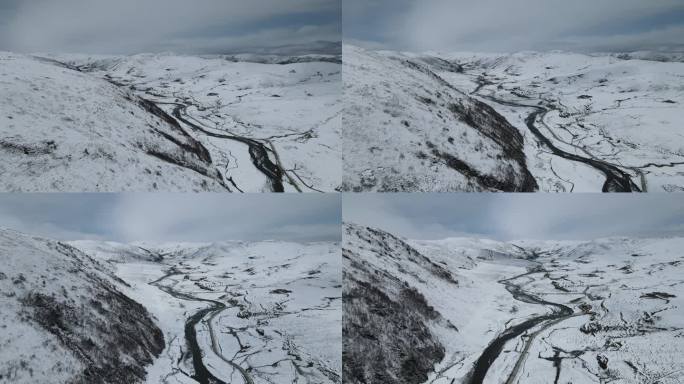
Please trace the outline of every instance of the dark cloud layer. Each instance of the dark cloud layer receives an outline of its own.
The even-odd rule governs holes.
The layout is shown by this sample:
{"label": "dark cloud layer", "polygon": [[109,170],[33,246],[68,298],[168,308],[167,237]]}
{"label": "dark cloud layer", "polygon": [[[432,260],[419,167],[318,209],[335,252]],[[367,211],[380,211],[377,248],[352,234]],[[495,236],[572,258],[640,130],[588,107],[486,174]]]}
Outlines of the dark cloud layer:
{"label": "dark cloud layer", "polygon": [[502,240],[531,239],[590,239],[615,236],[625,236],[656,237],[674,235],[684,236],[684,194],[651,194],[629,195],[583,194],[565,195],[543,194],[409,194],[348,195],[343,196],[344,220],[382,228],[409,238],[432,239],[451,237],[484,237]]}
{"label": "dark cloud layer", "polygon": [[234,53],[266,50],[273,47],[296,46],[324,41],[340,42],[341,38],[341,6],[339,0],[203,0],[197,1],[175,0],[1,0],[0,5],[0,49],[25,52],[129,53],[164,51],[187,53]]}
{"label": "dark cloud layer", "polygon": [[266,240],[270,239],[296,241],[339,240],[341,216],[340,196],[336,195],[269,195],[189,194],[101,194],[0,194],[0,226],[28,233],[66,240],[91,239],[101,239],[125,242],[144,240],[155,241],[168,241],[209,242],[227,240]]}
{"label": "dark cloud layer", "polygon": [[343,4],[344,10],[344,40],[374,47],[385,47],[393,49],[507,52],[526,50],[617,51],[650,50],[682,50],[684,46],[684,1],[676,0],[647,1],[641,0],[580,0],[574,1],[552,0],[345,0]]}

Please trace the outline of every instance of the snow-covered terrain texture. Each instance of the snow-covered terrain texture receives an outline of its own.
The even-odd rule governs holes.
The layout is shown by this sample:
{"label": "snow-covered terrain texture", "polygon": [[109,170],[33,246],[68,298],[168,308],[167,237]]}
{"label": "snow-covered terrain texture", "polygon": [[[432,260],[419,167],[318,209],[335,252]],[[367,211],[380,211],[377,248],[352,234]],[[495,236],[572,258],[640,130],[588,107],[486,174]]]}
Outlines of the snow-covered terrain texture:
{"label": "snow-covered terrain texture", "polygon": [[342,162],[340,149],[341,123],[341,58],[337,55],[308,55],[292,57],[261,55],[245,55],[201,57],[166,54],[142,54],[128,57],[110,57],[75,55],[58,55],[53,57],[68,64],[93,77],[104,80],[151,103],[203,145],[229,188],[234,191],[253,192],[332,192],[339,189],[342,177]]}
{"label": "snow-covered terrain texture", "polygon": [[410,192],[423,191],[502,191],[513,192],[534,191],[538,188],[527,168],[522,134],[492,108],[449,83],[441,77],[440,72],[459,73],[463,70],[461,66],[436,58],[412,56],[389,52],[373,52],[345,44],[343,49],[344,61],[344,77],[343,96],[345,111],[343,117],[344,132],[343,136],[344,162],[342,191]]}
{"label": "snow-covered terrain texture", "polygon": [[462,74],[436,70],[449,83],[495,108],[523,134],[528,165],[541,190],[550,192],[673,191],[684,190],[684,66],[680,54],[638,52],[627,54],[586,55],[560,52],[528,53],[504,55],[458,53],[433,55],[463,68]]}
{"label": "snow-covered terrain texture", "polygon": [[402,240],[380,230],[347,224],[344,230],[343,250],[344,264],[344,382],[425,383],[592,383],[601,382],[674,384],[684,382],[684,318],[682,298],[684,294],[684,238],[642,239],[614,238],[585,242],[538,242],[522,241],[507,243],[472,238],[431,241]]}
{"label": "snow-covered terrain texture", "polygon": [[0,53],[0,176],[0,191],[35,192],[78,191],[224,191],[231,188],[224,179],[223,171],[205,146],[190,135],[187,130],[172,119],[159,113],[154,106],[129,92],[94,76],[82,73],[54,62],[10,53]]}
{"label": "snow-covered terrain texture", "polygon": [[70,244],[110,266],[119,278],[130,284],[125,293],[141,303],[157,318],[167,341],[162,355],[148,370],[147,383],[341,383],[342,362],[341,357],[342,287],[340,243],[229,242],[213,244],[124,244],[83,241]]}
{"label": "snow-covered terrain texture", "polygon": [[[344,87],[345,113],[345,157],[344,187],[348,190],[530,190],[537,186],[543,192],[684,191],[684,133],[682,126],[684,111],[684,65],[680,54],[637,52],[630,54],[585,55],[568,53],[519,53],[508,55],[461,53],[439,53],[417,54],[390,52],[369,52],[345,45]],[[493,114],[464,95],[491,106],[496,112],[497,119],[478,118],[482,112]],[[533,182],[521,175],[533,174]],[[454,175],[453,169],[461,170],[462,176]],[[511,124],[518,133],[510,133]]]}
{"label": "snow-covered terrain texture", "polygon": [[27,235],[0,228],[0,354],[0,383],[133,383],[144,382],[147,369],[160,354],[165,346],[164,336],[144,307],[122,293],[125,283],[114,276],[106,266],[68,244]]}

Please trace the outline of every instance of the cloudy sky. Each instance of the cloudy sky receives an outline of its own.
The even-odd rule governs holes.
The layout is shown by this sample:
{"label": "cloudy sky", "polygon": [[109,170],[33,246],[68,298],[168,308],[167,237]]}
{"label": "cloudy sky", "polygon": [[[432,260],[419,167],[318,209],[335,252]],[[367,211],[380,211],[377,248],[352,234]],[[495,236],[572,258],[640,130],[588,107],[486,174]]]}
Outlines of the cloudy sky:
{"label": "cloudy sky", "polygon": [[420,51],[429,50],[498,52],[529,50],[612,51],[652,50],[661,48],[681,50],[684,46],[684,0],[661,0],[655,1],[635,0],[436,0],[343,0],[343,20],[344,40],[371,47]]}
{"label": "cloudy sky", "polygon": [[347,194],[343,196],[343,220],[364,225],[377,227],[405,237],[417,239],[438,239],[450,237],[483,237],[506,241],[523,239],[584,240],[615,236],[657,237],[675,235],[684,235],[684,194],[579,194],[565,195],[543,194]]}
{"label": "cloudy sky", "polygon": [[306,44],[318,41],[341,41],[341,6],[338,0],[143,0],[0,0],[0,50],[27,52],[129,53],[165,51],[196,53],[230,53],[249,52],[276,47]]}
{"label": "cloudy sky", "polygon": [[219,194],[0,194],[0,227],[62,240],[90,239],[129,242],[141,240],[179,242],[208,242],[228,240],[279,240],[302,241],[339,240],[341,216],[340,197],[334,194],[318,195],[301,195],[291,194],[281,195],[255,194],[241,195]]}

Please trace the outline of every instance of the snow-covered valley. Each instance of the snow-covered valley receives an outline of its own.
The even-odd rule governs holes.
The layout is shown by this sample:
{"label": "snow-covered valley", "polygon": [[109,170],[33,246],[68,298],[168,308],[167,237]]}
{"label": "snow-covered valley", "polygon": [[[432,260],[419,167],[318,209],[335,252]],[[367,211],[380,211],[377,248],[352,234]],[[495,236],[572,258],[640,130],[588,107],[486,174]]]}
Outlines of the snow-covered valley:
{"label": "snow-covered valley", "polygon": [[2,230],[0,240],[3,264],[0,270],[3,303],[0,307],[1,347],[0,383],[34,383],[99,382],[106,383],[341,383],[341,263],[339,243],[247,242],[156,244],[147,243],[125,244],[96,241],[59,242]]}
{"label": "snow-covered valley", "polygon": [[643,239],[629,238],[611,238],[592,241],[518,241],[505,243],[477,238],[451,238],[443,240],[404,240],[381,230],[345,223],[343,243],[344,274],[343,369],[345,382],[462,383],[680,383],[684,378],[684,363],[680,358],[684,351],[683,274],[684,258],[682,238]]}
{"label": "snow-covered valley", "polygon": [[2,157],[0,191],[136,191],[331,192],[339,187],[341,178],[341,156],[338,143],[341,129],[341,105],[340,100],[341,68],[339,55],[276,56],[181,56],[169,54],[146,54],[131,56],[46,55],[34,56],[0,52],[0,153]]}
{"label": "snow-covered valley", "polygon": [[684,85],[684,62],[639,60],[627,55],[585,55],[559,52],[539,53],[526,52],[506,55],[463,53],[435,53],[417,54],[385,51],[374,52],[351,46],[344,46],[345,151],[344,190],[413,191],[544,191],[548,192],[679,191],[684,187],[684,132],[682,128]]}

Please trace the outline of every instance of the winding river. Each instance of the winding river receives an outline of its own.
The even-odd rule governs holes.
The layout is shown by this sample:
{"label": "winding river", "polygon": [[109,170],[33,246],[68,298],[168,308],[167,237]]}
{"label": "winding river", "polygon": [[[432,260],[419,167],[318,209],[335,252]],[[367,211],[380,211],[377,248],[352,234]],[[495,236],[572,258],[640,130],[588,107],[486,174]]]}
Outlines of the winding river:
{"label": "winding river", "polygon": [[196,325],[206,318],[210,319],[206,323],[212,338],[212,351],[220,358],[228,363],[239,372],[245,383],[252,384],[253,382],[246,371],[233,362],[226,359],[214,349],[214,331],[212,328],[211,320],[219,313],[227,308],[225,304],[219,301],[201,298],[178,291],[169,286],[162,284],[164,280],[170,277],[185,274],[172,267],[165,275],[149,284],[178,299],[188,301],[201,302],[210,304],[209,307],[202,309],[195,313],[186,320],[184,329],[187,348],[192,356],[192,360],[194,373],[191,377],[198,382],[202,384],[228,384],[221,379],[214,376],[208,369],[203,361],[203,352],[197,340],[197,336]]}
{"label": "winding river", "polygon": [[573,153],[567,152],[559,148],[547,137],[546,137],[536,125],[537,120],[543,121],[546,114],[557,109],[535,105],[523,104],[507,100],[503,100],[490,95],[486,95],[478,94],[481,88],[489,83],[484,83],[480,82],[477,87],[471,94],[476,95],[482,98],[501,105],[509,106],[519,108],[529,108],[534,110],[525,118],[525,123],[528,129],[532,132],[539,142],[547,148],[555,155],[571,161],[582,162],[604,174],[605,181],[602,187],[602,192],[640,192],[643,190],[631,180],[632,176],[615,165],[602,160],[589,157],[584,157]]}
{"label": "winding river", "polygon": [[[542,305],[553,308],[550,313],[530,318],[520,323],[507,328],[492,341],[484,350],[480,356],[476,361],[473,368],[468,375],[467,383],[472,384],[479,384],[483,383],[488,371],[503,350],[504,346],[510,341],[522,335],[528,331],[538,326],[549,326],[573,316],[574,312],[571,308],[564,305],[547,301],[537,297],[529,292],[524,291],[522,287],[514,283],[515,280],[529,275],[546,272],[546,271],[538,267],[525,273],[499,281],[507,290],[512,295],[514,299],[525,303]],[[526,353],[524,350],[520,355],[515,367],[509,376],[507,383],[512,381],[515,377],[520,366],[525,357]],[[532,340],[527,341],[528,347]]]}

